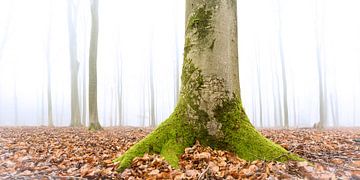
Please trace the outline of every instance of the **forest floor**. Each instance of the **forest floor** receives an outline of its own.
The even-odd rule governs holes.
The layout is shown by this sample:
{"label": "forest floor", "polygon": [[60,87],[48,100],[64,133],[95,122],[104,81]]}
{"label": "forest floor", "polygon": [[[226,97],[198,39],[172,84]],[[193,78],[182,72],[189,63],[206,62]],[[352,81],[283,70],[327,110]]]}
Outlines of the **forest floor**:
{"label": "forest floor", "polygon": [[171,168],[159,155],[146,155],[133,161],[132,167],[121,173],[116,172],[116,165],[111,161],[122,154],[131,146],[149,133],[152,129],[145,129],[125,127],[110,128],[97,132],[90,132],[83,128],[58,128],[36,127],[24,127],[18,128],[2,127],[0,131],[0,179],[114,179],[247,179],[346,179],[360,179],[360,129],[330,129],[326,130],[302,129],[280,130],[266,129],[260,130],[264,135],[290,151],[298,154],[312,163],[302,162],[289,162],[285,163],[273,162],[267,162],[260,160],[249,162],[240,159],[228,152],[216,150],[206,147],[202,147],[198,144],[186,149],[180,160],[180,169]]}

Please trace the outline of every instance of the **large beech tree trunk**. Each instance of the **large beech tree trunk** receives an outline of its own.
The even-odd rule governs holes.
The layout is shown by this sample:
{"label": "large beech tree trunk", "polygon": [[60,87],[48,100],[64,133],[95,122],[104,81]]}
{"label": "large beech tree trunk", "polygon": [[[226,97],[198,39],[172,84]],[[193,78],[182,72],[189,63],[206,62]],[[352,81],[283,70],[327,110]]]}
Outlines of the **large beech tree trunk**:
{"label": "large beech tree trunk", "polygon": [[89,129],[92,130],[97,130],[102,129],[98,119],[97,93],[97,56],[98,34],[98,0],[91,0],[91,15],[92,19],[91,34],[90,46],[89,65],[89,115],[90,113],[89,120]]}
{"label": "large beech tree trunk", "polygon": [[141,156],[145,153],[160,153],[172,166],[177,167],[178,159],[186,147],[193,145],[197,139],[203,145],[226,150],[236,153],[240,157],[247,160],[259,159],[284,161],[288,159],[300,159],[264,137],[253,127],[243,109],[240,98],[240,91],[238,62],[236,0],[213,0],[209,1],[199,0],[186,0],[186,33],[181,91],[178,103],[172,115],[150,134],[132,147],[124,154],[116,160],[119,164],[120,171],[129,166],[134,157]]}

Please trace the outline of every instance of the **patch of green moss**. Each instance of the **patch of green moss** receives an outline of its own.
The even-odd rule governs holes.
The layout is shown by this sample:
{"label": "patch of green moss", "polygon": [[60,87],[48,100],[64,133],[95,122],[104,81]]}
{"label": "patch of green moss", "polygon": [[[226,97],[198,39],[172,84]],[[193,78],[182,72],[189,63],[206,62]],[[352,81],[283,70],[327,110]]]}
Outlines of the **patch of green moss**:
{"label": "patch of green moss", "polygon": [[99,123],[90,123],[89,129],[90,131],[94,131],[103,130],[103,129]]}
{"label": "patch of green moss", "polygon": [[184,107],[180,101],[178,105],[173,114],[165,121],[155,130],[143,139],[130,148],[125,154],[114,160],[114,162],[119,162],[118,170],[121,171],[130,166],[133,159],[136,157],[143,156],[145,153],[154,154],[152,153],[161,154],[168,163],[174,167],[178,167],[178,163],[179,157],[183,152],[186,147],[191,146],[194,142],[194,136],[193,132],[189,127],[185,125],[183,120],[184,118],[183,107]]}
{"label": "patch of green moss", "polygon": [[203,40],[209,33],[209,32],[213,30],[213,28],[211,24],[211,20],[213,15],[212,9],[207,7],[208,6],[204,5],[200,7],[199,7],[189,19],[188,23],[187,30],[192,30],[197,35],[198,39],[199,40]]}
{"label": "patch of green moss", "polygon": [[184,149],[194,144],[195,140],[199,140],[202,145],[206,145],[218,149],[228,150],[235,153],[241,158],[248,160],[255,160],[255,159],[284,161],[289,160],[303,160],[297,156],[289,153],[284,149],[264,137],[252,126],[245,113],[242,107],[240,98],[233,95],[222,99],[222,103],[218,105],[213,110],[215,119],[222,125],[221,130],[223,136],[210,136],[206,128],[206,123],[210,120],[209,116],[205,111],[200,109],[201,91],[204,87],[204,78],[200,69],[193,64],[191,59],[185,58],[183,66],[181,95],[176,108],[172,115],[155,130],[139,142],[132,147],[124,154],[114,161],[119,163],[118,170],[121,171],[130,166],[133,159],[147,153],[154,153],[161,154],[167,162],[174,167],[178,167],[179,156],[183,153]]}
{"label": "patch of green moss", "polygon": [[304,160],[299,157],[289,152],[280,146],[274,143],[266,138],[256,130],[250,122],[241,105],[241,100],[237,97],[234,94],[232,98],[224,99],[222,106],[219,106],[214,110],[217,120],[222,123],[222,131],[225,135],[225,139],[218,139],[214,144],[213,148],[224,149],[236,153],[240,158],[251,161],[256,159],[267,160],[283,161],[290,160]]}

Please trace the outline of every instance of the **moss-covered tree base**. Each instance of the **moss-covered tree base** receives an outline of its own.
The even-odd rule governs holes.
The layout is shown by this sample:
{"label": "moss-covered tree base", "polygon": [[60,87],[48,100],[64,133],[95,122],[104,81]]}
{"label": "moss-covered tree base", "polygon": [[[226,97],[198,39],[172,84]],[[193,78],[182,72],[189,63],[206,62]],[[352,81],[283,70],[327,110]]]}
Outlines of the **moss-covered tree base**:
{"label": "moss-covered tree base", "polygon": [[103,129],[99,123],[90,123],[90,125],[88,129],[91,131],[95,131],[102,130]]}
{"label": "moss-covered tree base", "polygon": [[202,145],[209,146],[213,148],[227,150],[236,154],[241,158],[247,160],[255,160],[255,159],[280,161],[293,160],[303,160],[295,155],[290,153],[278,145],[265,138],[253,127],[245,114],[242,110],[240,101],[235,100],[229,101],[224,101],[222,106],[215,109],[215,115],[220,123],[222,123],[221,131],[220,135],[209,135],[208,130],[205,125],[201,121],[195,124],[190,120],[188,111],[182,98],[179,103],[173,114],[155,130],[142,140],[129,149],[128,151],[113,161],[119,163],[118,170],[122,171],[131,165],[132,160],[136,157],[142,156],[146,153],[157,153],[164,157],[165,160],[174,167],[178,167],[179,156],[183,153],[185,148],[192,146],[197,139]]}

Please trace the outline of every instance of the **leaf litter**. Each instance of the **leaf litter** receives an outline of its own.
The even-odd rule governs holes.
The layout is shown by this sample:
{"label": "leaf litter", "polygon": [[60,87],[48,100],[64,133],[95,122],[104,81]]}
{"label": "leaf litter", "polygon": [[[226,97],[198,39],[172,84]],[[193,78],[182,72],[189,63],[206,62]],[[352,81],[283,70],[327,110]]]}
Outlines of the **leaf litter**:
{"label": "leaf litter", "polygon": [[292,152],[308,160],[308,162],[288,162],[284,163],[259,160],[249,162],[241,159],[232,153],[201,146],[198,142],[192,147],[186,148],[180,160],[178,169],[173,168],[159,155],[148,154],[134,159],[130,168],[121,173],[116,172],[116,164],[111,161],[123,153],[135,143],[150,133],[152,129],[125,127],[107,128],[103,131],[91,132],[84,128],[57,128],[35,127],[0,128],[0,179],[360,179],[360,129],[353,128],[331,129],[326,130],[304,129],[277,130],[273,129],[261,129],[262,134]]}

